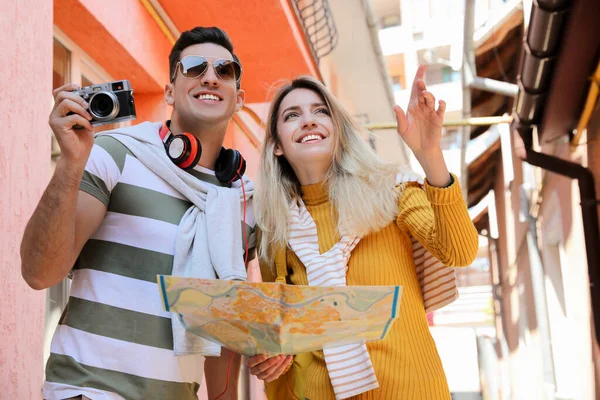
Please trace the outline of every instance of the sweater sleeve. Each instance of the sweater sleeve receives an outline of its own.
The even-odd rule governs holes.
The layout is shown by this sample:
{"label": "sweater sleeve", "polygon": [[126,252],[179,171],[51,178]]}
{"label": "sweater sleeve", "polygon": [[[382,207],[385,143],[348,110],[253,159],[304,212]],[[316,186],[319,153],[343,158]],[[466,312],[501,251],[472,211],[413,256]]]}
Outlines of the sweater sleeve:
{"label": "sweater sleeve", "polygon": [[461,190],[457,177],[453,175],[454,182],[447,188],[439,188],[431,186],[425,181],[425,191],[416,183],[405,184],[399,199],[399,212],[396,223],[403,230],[410,232],[422,245],[445,265],[454,267],[467,266],[473,263],[478,251],[478,234],[470,218],[466,204],[462,196]]}

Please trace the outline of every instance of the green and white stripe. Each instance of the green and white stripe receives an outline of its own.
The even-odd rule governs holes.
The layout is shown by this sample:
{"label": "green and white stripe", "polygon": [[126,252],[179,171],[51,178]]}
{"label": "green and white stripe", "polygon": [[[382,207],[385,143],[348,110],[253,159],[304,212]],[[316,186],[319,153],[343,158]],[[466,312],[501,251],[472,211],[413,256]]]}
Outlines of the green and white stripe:
{"label": "green and white stripe", "polygon": [[[84,247],[75,265],[70,299],[53,338],[44,391],[44,398],[50,400],[66,398],[82,394],[95,399],[196,399],[196,392],[202,379],[204,358],[196,355],[175,357],[173,351],[172,329],[170,315],[163,311],[156,283],[156,274],[171,274],[177,228],[181,217],[191,205],[180,193],[142,164],[118,141],[108,136],[96,139],[81,185],[81,190],[93,195],[107,206],[107,213],[101,225]],[[255,245],[254,218],[250,201],[248,205],[245,227],[251,250]],[[191,172],[198,178],[213,184],[219,184],[211,171],[200,169]]]}

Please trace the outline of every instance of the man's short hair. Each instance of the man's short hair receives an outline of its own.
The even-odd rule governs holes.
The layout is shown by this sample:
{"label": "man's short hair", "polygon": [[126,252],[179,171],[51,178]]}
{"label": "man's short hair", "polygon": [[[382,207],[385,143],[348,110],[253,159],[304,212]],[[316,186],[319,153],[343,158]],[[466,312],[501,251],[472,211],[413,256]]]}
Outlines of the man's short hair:
{"label": "man's short hair", "polygon": [[[219,28],[215,27],[196,27],[188,31],[183,32],[172,48],[169,57],[169,64],[170,76],[171,78],[175,76],[177,64],[181,58],[181,54],[185,48],[196,44],[207,43],[211,43],[222,46],[232,54],[234,60],[241,65],[241,63],[234,51],[232,42],[226,32]],[[237,83],[237,89],[240,89],[241,79]]]}

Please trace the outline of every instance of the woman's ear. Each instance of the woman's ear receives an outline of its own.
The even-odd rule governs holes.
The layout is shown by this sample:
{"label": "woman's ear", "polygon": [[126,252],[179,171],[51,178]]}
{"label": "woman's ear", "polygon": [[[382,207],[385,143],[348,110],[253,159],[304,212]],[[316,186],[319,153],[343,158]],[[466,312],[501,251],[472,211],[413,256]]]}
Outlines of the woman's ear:
{"label": "woman's ear", "polygon": [[280,143],[276,143],[273,151],[276,156],[282,156],[284,154],[282,149],[279,144]]}
{"label": "woman's ear", "polygon": [[166,103],[170,106],[173,106],[175,101],[174,88],[174,84],[170,83],[166,85],[165,84],[164,95]]}

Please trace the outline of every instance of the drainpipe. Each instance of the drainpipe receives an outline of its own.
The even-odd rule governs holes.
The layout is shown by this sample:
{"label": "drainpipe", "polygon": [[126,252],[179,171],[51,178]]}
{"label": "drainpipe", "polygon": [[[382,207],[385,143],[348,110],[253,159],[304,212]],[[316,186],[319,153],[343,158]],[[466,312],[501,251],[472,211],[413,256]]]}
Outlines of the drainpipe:
{"label": "drainpipe", "polygon": [[591,171],[579,164],[538,152],[533,149],[533,127],[541,122],[544,111],[543,107],[545,102],[559,49],[560,40],[571,2],[567,0],[535,0],[533,3],[527,37],[523,45],[522,63],[518,80],[519,92],[515,106],[513,126],[522,138],[526,154],[524,160],[530,164],[564,176],[577,180],[580,192],[581,206],[590,288],[590,293],[596,340],[600,343],[600,293],[598,289],[600,284],[600,229],[598,219],[598,200],[596,196],[594,177]]}

